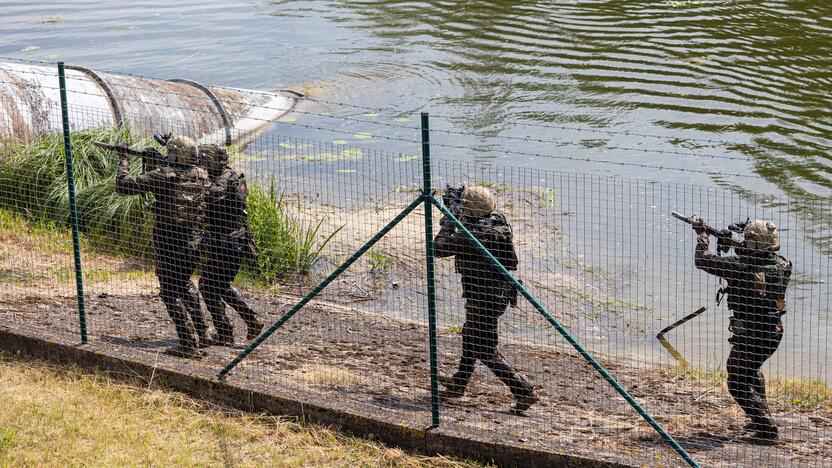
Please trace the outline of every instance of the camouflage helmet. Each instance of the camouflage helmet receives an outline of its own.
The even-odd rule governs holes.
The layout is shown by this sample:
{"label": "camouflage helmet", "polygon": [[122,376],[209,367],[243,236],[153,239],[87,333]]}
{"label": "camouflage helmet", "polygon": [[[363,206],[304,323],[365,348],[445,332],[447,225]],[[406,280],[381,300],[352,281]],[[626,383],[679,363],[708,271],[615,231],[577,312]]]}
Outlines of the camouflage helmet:
{"label": "camouflage helmet", "polygon": [[224,148],[216,144],[200,144],[198,147],[200,162],[207,168],[213,167],[226,164],[228,160],[228,153]]}
{"label": "camouflage helmet", "polygon": [[173,163],[191,166],[198,164],[198,152],[196,144],[193,140],[185,136],[181,136],[177,135],[168,140],[167,144],[168,154],[168,160]]}
{"label": "camouflage helmet", "polygon": [[779,233],[777,227],[769,221],[761,220],[754,220],[747,224],[743,232],[745,241],[745,245],[749,250],[764,251],[775,251],[780,249]]}
{"label": "camouflage helmet", "polygon": [[494,196],[487,188],[479,186],[465,188],[461,196],[461,200],[463,208],[463,214],[472,217],[484,217],[488,216],[496,210],[496,201]]}

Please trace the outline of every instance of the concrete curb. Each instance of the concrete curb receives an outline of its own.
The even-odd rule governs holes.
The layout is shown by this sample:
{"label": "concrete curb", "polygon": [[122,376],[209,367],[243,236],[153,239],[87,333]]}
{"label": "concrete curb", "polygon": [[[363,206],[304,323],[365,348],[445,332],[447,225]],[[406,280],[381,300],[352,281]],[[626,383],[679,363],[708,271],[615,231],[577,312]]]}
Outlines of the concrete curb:
{"label": "concrete curb", "polygon": [[244,384],[217,380],[212,372],[189,363],[176,370],[164,367],[153,360],[153,355],[138,356],[120,352],[105,343],[78,344],[77,338],[48,335],[32,330],[22,331],[0,326],[0,350],[13,353],[21,352],[27,355],[57,363],[76,365],[83,368],[126,374],[144,379],[151,379],[159,385],[203,399],[245,411],[255,411],[298,418],[308,422],[335,427],[360,437],[368,437],[386,444],[429,455],[440,454],[472,459],[504,466],[550,466],[588,468],[593,467],[624,467],[628,465],[536,450],[461,437],[439,429],[428,431],[382,421],[340,410],[302,402],[270,393],[264,388],[251,388]]}

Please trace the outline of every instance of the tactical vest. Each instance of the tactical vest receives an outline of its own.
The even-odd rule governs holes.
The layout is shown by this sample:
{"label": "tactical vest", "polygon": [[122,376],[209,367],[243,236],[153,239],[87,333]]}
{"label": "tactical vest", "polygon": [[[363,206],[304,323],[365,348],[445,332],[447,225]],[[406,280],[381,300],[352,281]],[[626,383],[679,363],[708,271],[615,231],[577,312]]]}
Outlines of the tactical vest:
{"label": "tactical vest", "polygon": [[213,197],[209,202],[207,218],[209,231],[223,235],[229,235],[246,227],[246,206],[248,193],[244,174],[237,174],[232,172],[224,191]]}
{"label": "tactical vest", "polygon": [[164,167],[163,171],[172,184],[170,201],[172,212],[169,219],[172,223],[189,230],[201,230],[205,215],[206,207],[206,192],[210,182],[207,172],[203,169],[198,167],[190,167],[186,169]]}
{"label": "tactical vest", "polygon": [[[509,303],[516,301],[516,289],[509,283],[498,269],[494,267],[488,259],[477,251],[472,253],[455,254],[455,269],[461,275],[464,298],[485,301],[492,301],[498,306],[504,306]],[[508,271],[517,270],[518,261],[513,243],[513,235],[511,227],[502,214],[493,214],[489,217],[480,219],[466,226],[469,230]]]}
{"label": "tactical vest", "polygon": [[745,273],[741,279],[731,280],[725,290],[728,298],[728,308],[736,313],[741,318],[753,320],[754,316],[759,317],[779,318],[786,313],[785,298],[792,271],[792,263],[785,257],[775,253],[772,257],[763,259],[751,257],[741,259],[745,269]]}

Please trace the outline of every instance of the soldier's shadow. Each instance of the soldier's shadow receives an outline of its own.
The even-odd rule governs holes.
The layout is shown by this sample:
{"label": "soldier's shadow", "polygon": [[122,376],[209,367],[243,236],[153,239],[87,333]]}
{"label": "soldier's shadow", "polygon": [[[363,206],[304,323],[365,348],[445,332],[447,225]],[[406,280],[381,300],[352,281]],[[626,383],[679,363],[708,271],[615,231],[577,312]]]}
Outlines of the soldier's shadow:
{"label": "soldier's shadow", "polygon": [[687,436],[675,437],[675,440],[683,447],[687,449],[695,449],[701,451],[709,451],[723,448],[727,443],[735,441],[735,437],[704,432],[699,432]]}

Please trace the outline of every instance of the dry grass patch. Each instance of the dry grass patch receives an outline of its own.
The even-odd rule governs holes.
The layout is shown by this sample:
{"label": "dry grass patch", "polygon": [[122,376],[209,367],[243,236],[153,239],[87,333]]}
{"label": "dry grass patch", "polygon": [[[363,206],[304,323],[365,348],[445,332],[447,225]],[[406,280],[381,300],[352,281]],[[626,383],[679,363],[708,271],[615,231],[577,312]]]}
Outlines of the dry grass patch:
{"label": "dry grass patch", "polygon": [[364,379],[348,371],[333,366],[321,365],[310,365],[299,368],[292,372],[292,378],[309,384],[336,387],[348,390],[354,390],[365,385]]}
{"label": "dry grass patch", "polygon": [[7,357],[0,359],[0,466],[287,466],[474,466],[470,464],[440,457],[419,457],[369,441],[350,437],[323,427],[303,424],[281,418],[235,411],[190,398],[182,394],[159,389],[140,381],[117,379],[110,375],[86,372],[69,367],[56,367],[41,362]]}

